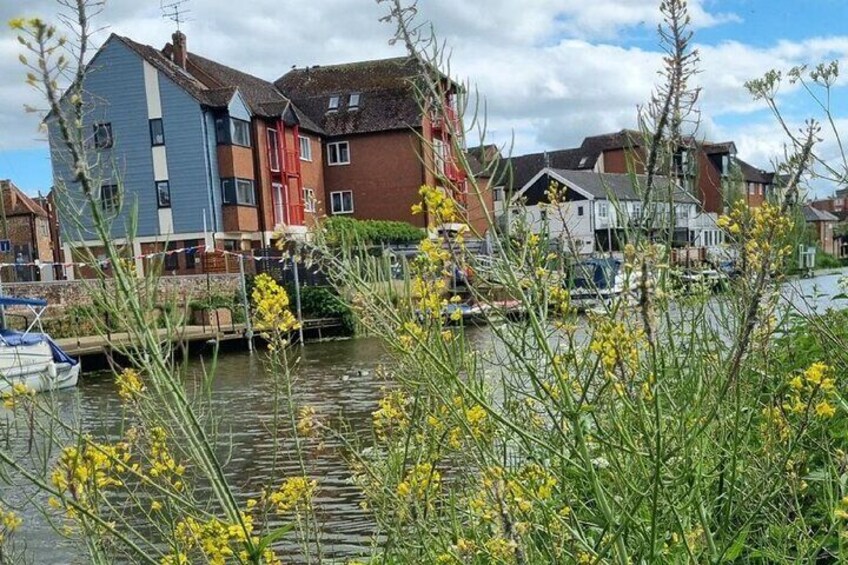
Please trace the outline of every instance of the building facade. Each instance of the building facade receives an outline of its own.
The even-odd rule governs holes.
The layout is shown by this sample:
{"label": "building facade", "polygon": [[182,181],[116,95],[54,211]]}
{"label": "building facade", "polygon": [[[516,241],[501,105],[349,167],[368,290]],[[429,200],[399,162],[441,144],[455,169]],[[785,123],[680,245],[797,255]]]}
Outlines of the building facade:
{"label": "building facade", "polygon": [[487,177],[483,174],[476,178],[481,197],[469,197],[469,185],[465,169],[459,166],[458,152],[463,148],[463,128],[457,109],[458,87],[445,78],[440,93],[442,111],[428,110],[416,94],[415,82],[421,71],[418,61],[410,57],[396,58],[328,66],[317,66],[292,70],[274,84],[324,132],[324,200],[327,214],[357,218],[403,221],[425,228],[429,227],[427,216],[412,215],[412,206],[420,201],[419,189],[423,185],[442,187],[464,205],[465,220],[477,233],[484,233],[488,226],[486,211],[491,212],[493,205]]}
{"label": "building facade", "polygon": [[[41,205],[25,194],[10,180],[0,180],[0,189],[2,196],[0,215],[0,239],[8,240],[9,246],[7,250],[0,249],[0,263],[15,264],[15,267],[8,267],[3,270],[3,280],[32,281],[46,281],[53,280],[53,268],[48,264],[53,262],[53,248],[48,214]],[[37,263],[49,263],[42,266]]]}
{"label": "building facade", "polygon": [[[320,200],[305,201],[309,193],[303,181],[321,182],[320,151],[317,162],[302,163],[300,149],[316,143],[320,130],[307,121],[303,125],[297,110],[272,84],[188,52],[185,36],[178,32],[162,51],[112,34],[91,61],[84,83],[88,159],[99,182],[95,195],[103,215],[110,218],[112,238],[127,241],[129,225],[136,227],[131,239],[133,256],[174,249],[204,246],[234,251],[266,246],[278,234],[302,235],[322,212]],[[90,213],[76,184],[52,116],[48,116],[58,212],[65,258],[76,258],[75,247],[97,247]],[[165,263],[166,273],[187,274],[219,270],[222,265],[202,264],[198,257],[182,254]]]}

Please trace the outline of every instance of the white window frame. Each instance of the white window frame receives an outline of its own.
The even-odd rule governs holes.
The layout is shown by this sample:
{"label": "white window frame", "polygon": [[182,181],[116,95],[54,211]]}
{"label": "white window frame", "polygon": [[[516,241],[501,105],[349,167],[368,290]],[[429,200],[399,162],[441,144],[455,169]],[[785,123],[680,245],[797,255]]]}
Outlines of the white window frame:
{"label": "white window frame", "polygon": [[349,109],[357,109],[360,107],[361,97],[361,93],[351,93],[349,97],[349,101],[348,106]]}
{"label": "white window frame", "polygon": [[502,186],[497,186],[493,188],[493,202],[501,202],[505,200],[505,188]]}
{"label": "white window frame", "polygon": [[[334,191],[330,193],[330,199],[331,213],[334,215],[353,214],[354,210],[354,205],[353,190],[343,190],[341,191]],[[350,210],[344,210],[344,194],[350,194]],[[340,204],[341,210],[337,210],[335,204],[335,196],[338,195]]]}
{"label": "white window frame", "polygon": [[313,160],[311,139],[307,136],[299,135],[299,157],[301,161],[306,161],[310,162]]}
{"label": "white window frame", "polygon": [[269,158],[269,169],[274,172],[279,172],[281,168],[279,146],[279,139],[277,130],[273,128],[267,128],[267,142]]}
{"label": "white window frame", "polygon": [[303,187],[303,192],[304,212],[316,213],[316,207],[315,192],[313,188]]}
{"label": "white window frame", "polygon": [[[349,165],[351,162],[351,158],[350,145],[348,141],[338,141],[338,142],[327,143],[327,162],[329,166],[340,166]],[[341,151],[340,149],[343,145],[346,148],[347,158],[344,162],[341,158]]]}
{"label": "white window frame", "polygon": [[609,219],[609,202],[604,200],[598,202],[598,215],[599,219]]}
{"label": "white window frame", "polygon": [[285,215],[285,208],[283,194],[285,188],[283,184],[275,181],[272,185],[272,200],[275,225],[285,223],[286,220]]}

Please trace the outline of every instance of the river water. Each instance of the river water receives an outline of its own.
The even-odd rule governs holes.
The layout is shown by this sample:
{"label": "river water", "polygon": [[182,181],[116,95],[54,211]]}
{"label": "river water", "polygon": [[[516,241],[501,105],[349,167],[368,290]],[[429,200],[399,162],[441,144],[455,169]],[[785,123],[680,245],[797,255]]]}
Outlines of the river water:
{"label": "river water", "polygon": [[[211,393],[212,410],[220,419],[220,429],[231,436],[231,446],[220,454],[226,461],[226,472],[242,499],[256,496],[261,486],[278,484],[283,477],[301,473],[289,445],[282,445],[278,468],[274,470],[274,442],[271,427],[274,410],[274,386],[265,374],[260,353],[231,352],[221,354]],[[377,367],[390,361],[382,344],[376,339],[359,339],[308,344],[301,350],[301,359],[297,370],[296,395],[298,404],[313,406],[322,420],[346,423],[353,432],[366,432],[383,386],[377,376]],[[360,508],[360,496],[348,480],[350,473],[343,457],[340,441],[328,437],[322,446],[310,445],[305,457],[310,474],[320,482],[316,500],[326,557],[343,559],[361,554],[371,543],[372,524]],[[121,406],[112,377],[105,374],[84,374],[77,389],[60,393],[60,404],[70,417],[81,419],[84,428],[94,433],[114,431],[121,416]],[[23,507],[24,524],[17,535],[26,545],[35,562],[41,564],[83,562],[77,549],[61,539],[31,507]],[[782,290],[785,299],[799,310],[820,312],[829,307],[843,307],[831,297],[838,292],[839,273],[787,283]],[[491,345],[491,333],[485,328],[472,329],[471,341],[483,349]],[[193,359],[189,367],[189,377],[199,383],[203,370],[202,359]],[[23,502],[27,489],[1,487],[5,497]]]}

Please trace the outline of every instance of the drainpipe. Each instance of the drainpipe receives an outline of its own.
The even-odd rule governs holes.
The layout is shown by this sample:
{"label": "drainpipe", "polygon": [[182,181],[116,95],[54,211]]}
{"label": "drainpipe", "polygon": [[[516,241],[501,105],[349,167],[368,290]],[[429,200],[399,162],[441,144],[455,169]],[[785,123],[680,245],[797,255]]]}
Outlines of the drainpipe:
{"label": "drainpipe", "polygon": [[267,124],[258,120],[252,121],[253,125],[252,130],[253,144],[252,151],[254,166],[255,187],[257,199],[256,207],[259,221],[260,239],[263,248],[265,244],[264,235],[267,230],[264,211],[264,187],[263,170],[261,163],[260,155],[263,148],[259,148],[259,134],[258,127],[265,127],[266,131],[266,145],[267,143]]}

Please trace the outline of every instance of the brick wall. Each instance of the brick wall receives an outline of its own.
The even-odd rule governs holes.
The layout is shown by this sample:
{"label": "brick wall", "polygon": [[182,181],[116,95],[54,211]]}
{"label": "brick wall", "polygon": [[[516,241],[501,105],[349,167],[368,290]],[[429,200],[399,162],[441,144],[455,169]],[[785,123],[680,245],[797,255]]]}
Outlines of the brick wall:
{"label": "brick wall", "polygon": [[[76,280],[74,281],[64,281],[29,283],[8,283],[3,285],[3,293],[8,296],[23,298],[34,298],[47,300],[49,304],[48,312],[56,312],[72,306],[90,305],[92,293],[99,288],[99,282],[92,280]],[[240,276],[236,274],[217,274],[208,276],[203,275],[168,277],[159,278],[157,289],[162,303],[174,300],[181,304],[212,295],[234,295],[240,285]],[[107,292],[112,288],[112,281],[108,279],[105,283]]]}
{"label": "brick wall", "polygon": [[418,156],[422,146],[415,132],[403,130],[394,132],[382,132],[377,134],[341,137],[332,141],[348,141],[350,145],[350,165],[325,166],[325,203],[328,215],[331,215],[331,193],[335,191],[353,190],[353,217],[359,219],[375,219],[404,221],[422,227],[426,224],[423,216],[412,216],[411,207],[420,201],[418,192],[424,180],[424,166]]}

